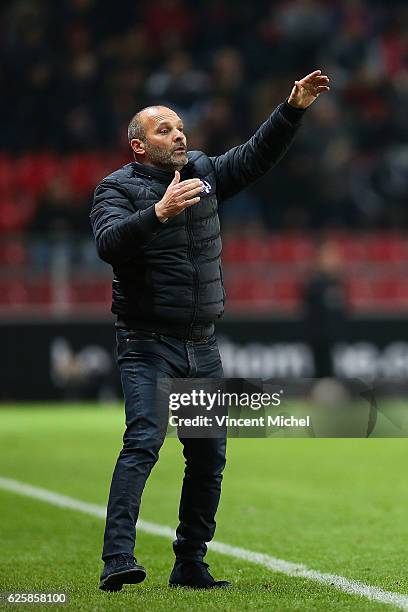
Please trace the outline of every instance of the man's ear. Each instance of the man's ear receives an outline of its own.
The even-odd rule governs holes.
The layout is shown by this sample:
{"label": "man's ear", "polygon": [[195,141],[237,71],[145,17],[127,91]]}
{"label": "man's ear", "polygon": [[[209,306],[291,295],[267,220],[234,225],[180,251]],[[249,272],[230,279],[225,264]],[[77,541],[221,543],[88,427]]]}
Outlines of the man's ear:
{"label": "man's ear", "polygon": [[140,155],[144,155],[145,153],[145,145],[143,141],[139,139],[133,139],[130,141],[130,145],[135,154]]}

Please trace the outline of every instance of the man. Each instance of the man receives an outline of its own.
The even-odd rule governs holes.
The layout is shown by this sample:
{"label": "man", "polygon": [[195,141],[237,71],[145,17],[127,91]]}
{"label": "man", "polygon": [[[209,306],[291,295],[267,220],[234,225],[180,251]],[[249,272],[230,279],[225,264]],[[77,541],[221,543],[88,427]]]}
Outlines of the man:
{"label": "man", "polygon": [[313,267],[313,273],[306,280],[303,290],[303,302],[305,338],[309,344],[313,354],[315,370],[314,374],[315,378],[329,378],[334,376],[333,350],[336,344],[347,340],[347,305],[342,276],[343,263],[335,243],[331,241],[325,241],[316,248],[315,261]]}
{"label": "man", "polygon": [[[287,101],[278,107],[249,141],[219,156],[210,158],[198,151],[188,152],[182,121],[170,108],[159,106],[145,108],[134,116],[129,125],[128,136],[135,160],[104,179],[96,189],[91,219],[99,256],[114,267],[112,312],[116,314],[118,360],[125,400],[126,428],[121,451],[113,474],[108,505],[102,557],[105,564],[101,577],[100,589],[117,592],[125,584],[142,582],[147,572],[134,558],[135,530],[143,487],[158,456],[166,428],[155,406],[157,377],[221,378],[223,373],[214,331],[214,322],[223,314],[225,297],[220,259],[221,244],[217,205],[263,175],[287,150],[298,128],[304,111],[321,93],[329,90],[329,79],[317,70],[295,83]],[[226,440],[221,438],[197,439],[181,439],[186,465],[179,510],[179,524],[173,546],[176,558],[169,585],[199,588],[218,588],[228,586],[228,582],[214,580],[203,560],[215,530],[215,516],[220,497],[222,473],[225,465]]]}

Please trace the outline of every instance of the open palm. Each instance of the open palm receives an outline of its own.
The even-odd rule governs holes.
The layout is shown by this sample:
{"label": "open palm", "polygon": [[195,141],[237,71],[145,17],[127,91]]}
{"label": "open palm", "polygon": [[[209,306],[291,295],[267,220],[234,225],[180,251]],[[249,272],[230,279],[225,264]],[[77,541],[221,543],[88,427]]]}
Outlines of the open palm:
{"label": "open palm", "polygon": [[320,94],[330,90],[329,84],[330,82],[329,78],[321,73],[321,70],[316,70],[295,83],[288,100],[289,104],[295,107],[304,109],[311,105],[317,98]]}

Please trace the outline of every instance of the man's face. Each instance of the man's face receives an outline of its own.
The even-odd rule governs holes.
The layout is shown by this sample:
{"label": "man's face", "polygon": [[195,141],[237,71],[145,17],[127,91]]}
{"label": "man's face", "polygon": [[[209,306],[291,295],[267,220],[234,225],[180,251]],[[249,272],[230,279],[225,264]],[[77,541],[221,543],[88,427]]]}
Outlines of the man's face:
{"label": "man's face", "polygon": [[175,112],[170,109],[163,107],[157,107],[145,111],[143,115],[143,119],[146,136],[142,145],[144,145],[144,158],[140,160],[146,164],[169,170],[179,170],[185,166],[188,162],[187,153],[187,143],[182,120]]}

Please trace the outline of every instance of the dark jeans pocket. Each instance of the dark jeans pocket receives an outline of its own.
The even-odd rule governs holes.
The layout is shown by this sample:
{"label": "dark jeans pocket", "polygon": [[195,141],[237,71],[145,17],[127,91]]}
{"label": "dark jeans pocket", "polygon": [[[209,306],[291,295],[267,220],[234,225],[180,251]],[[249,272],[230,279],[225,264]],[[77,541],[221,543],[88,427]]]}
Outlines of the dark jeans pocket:
{"label": "dark jeans pocket", "polygon": [[134,330],[118,328],[116,331],[117,341],[117,356],[118,360],[124,357],[130,357],[134,355],[148,354],[152,353],[159,352],[159,345],[161,341],[161,337],[158,333],[141,330]]}

